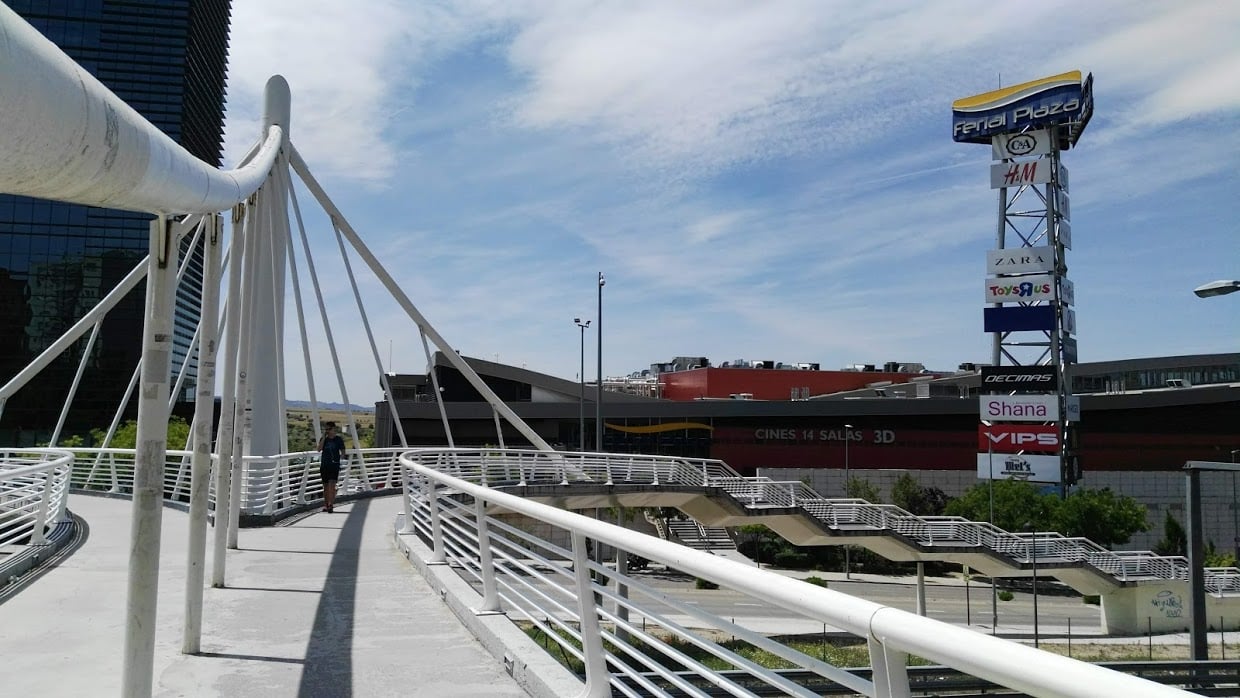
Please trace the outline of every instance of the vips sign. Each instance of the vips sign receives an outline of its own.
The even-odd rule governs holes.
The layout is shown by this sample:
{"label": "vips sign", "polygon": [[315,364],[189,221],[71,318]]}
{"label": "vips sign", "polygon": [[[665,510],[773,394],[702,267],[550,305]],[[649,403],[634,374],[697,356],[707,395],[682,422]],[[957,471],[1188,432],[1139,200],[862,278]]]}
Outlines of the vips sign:
{"label": "vips sign", "polygon": [[1045,452],[1057,452],[1059,448],[1059,440],[1058,427],[1054,425],[996,425],[978,425],[978,450],[1002,454],[1016,453],[1024,451]]}
{"label": "vips sign", "polygon": [[1057,421],[1059,416],[1058,395],[980,395],[979,415],[982,420],[991,421],[1040,422]]}
{"label": "vips sign", "polygon": [[1046,483],[1060,483],[1060,458],[1056,455],[1037,455],[1015,454],[1007,455],[995,453],[978,453],[977,458],[977,474],[979,479],[1010,479]]}
{"label": "vips sign", "polygon": [[1025,393],[1053,392],[1058,390],[1058,375],[1054,366],[985,366],[981,367],[982,387],[984,392]]}

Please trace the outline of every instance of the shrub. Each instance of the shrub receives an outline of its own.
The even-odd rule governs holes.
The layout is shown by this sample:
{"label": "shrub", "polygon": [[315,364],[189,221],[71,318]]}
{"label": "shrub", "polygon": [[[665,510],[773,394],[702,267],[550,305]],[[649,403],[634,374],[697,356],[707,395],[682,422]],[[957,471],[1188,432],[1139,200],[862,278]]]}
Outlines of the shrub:
{"label": "shrub", "polygon": [[1100,605],[1100,595],[1084,595],[1082,598],[1082,602],[1086,604],[1095,605]]}
{"label": "shrub", "polygon": [[711,581],[700,578],[695,579],[695,588],[700,589],[718,589],[719,585]]}
{"label": "shrub", "polygon": [[774,557],[775,565],[783,568],[792,569],[803,569],[809,566],[809,556],[794,549],[784,549],[776,553]]}
{"label": "shrub", "polygon": [[811,576],[804,579],[804,581],[810,584],[825,588],[829,586],[827,580],[817,576]]}
{"label": "shrub", "polygon": [[997,596],[999,600],[1005,601],[1011,601],[1014,597],[1013,593],[1007,590],[1003,590],[998,592]]}

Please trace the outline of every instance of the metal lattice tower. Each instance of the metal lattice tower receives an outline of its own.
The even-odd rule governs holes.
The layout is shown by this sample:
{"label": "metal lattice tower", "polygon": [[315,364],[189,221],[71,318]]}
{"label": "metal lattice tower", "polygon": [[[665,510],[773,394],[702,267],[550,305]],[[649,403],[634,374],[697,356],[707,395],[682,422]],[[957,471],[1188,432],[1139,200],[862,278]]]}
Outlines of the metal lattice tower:
{"label": "metal lattice tower", "polygon": [[1067,252],[1072,246],[1068,171],[1061,161],[1062,152],[1074,146],[1092,115],[1092,74],[1082,83],[1079,72],[1075,71],[960,100],[953,104],[953,136],[957,141],[989,144],[992,148],[991,187],[998,190],[998,217],[994,250],[988,253],[986,331],[992,335],[992,366],[1051,367],[1055,380],[1055,428],[1057,433],[1061,491],[1080,479],[1080,463],[1076,448],[1079,402],[1071,394],[1071,366],[1077,362],[1074,286],[1068,276]]}

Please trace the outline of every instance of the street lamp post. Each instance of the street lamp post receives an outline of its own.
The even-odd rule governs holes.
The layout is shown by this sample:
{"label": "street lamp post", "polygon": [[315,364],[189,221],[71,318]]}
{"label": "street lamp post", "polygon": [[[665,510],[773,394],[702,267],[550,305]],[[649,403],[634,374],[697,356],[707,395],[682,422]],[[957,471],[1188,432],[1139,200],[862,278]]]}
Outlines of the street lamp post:
{"label": "street lamp post", "polygon": [[579,451],[585,452],[585,439],[584,430],[585,426],[584,413],[584,332],[589,327],[591,320],[585,320],[584,322],[579,318],[574,318],[574,322],[580,329],[581,340],[580,349],[580,362],[579,381],[580,385],[579,404]]}
{"label": "street lamp post", "polygon": [[[854,426],[850,424],[845,424],[845,448],[844,471],[844,493],[847,498],[850,494],[849,489],[849,445],[851,438],[851,430]],[[845,566],[844,570],[846,579],[850,579],[851,572],[850,557],[850,546],[844,545],[845,557]]]}
{"label": "street lamp post", "polygon": [[[993,464],[993,439],[989,438],[992,423],[982,419],[981,424],[986,427],[988,438],[988,472],[989,508],[989,523],[994,525],[995,521],[994,504],[994,492],[993,485],[994,481]],[[997,589],[994,575],[990,575],[992,595],[992,635],[997,634],[997,625],[998,621],[997,610]]]}
{"label": "street lamp post", "polygon": [[[1237,487],[1236,483],[1237,473],[1233,469],[1232,474],[1232,491],[1233,499],[1232,503],[1233,517],[1233,533],[1234,555],[1237,566],[1240,566],[1240,512],[1237,511]],[[1237,455],[1240,454],[1240,449],[1234,449],[1230,451],[1232,464],[1237,463]]]}
{"label": "street lamp post", "polygon": [[603,452],[603,434],[604,430],[603,421],[603,374],[602,361],[603,351],[602,328],[602,312],[603,288],[605,284],[604,272],[598,272],[598,306],[596,332],[597,352],[597,376],[596,417],[596,441],[595,448],[597,452]]}
{"label": "street lamp post", "polygon": [[1039,627],[1037,585],[1037,545],[1038,535],[1036,527],[1029,523],[1025,528],[1030,534],[1030,545],[1032,569],[1033,616],[1034,642],[1035,649],[1039,646]]}

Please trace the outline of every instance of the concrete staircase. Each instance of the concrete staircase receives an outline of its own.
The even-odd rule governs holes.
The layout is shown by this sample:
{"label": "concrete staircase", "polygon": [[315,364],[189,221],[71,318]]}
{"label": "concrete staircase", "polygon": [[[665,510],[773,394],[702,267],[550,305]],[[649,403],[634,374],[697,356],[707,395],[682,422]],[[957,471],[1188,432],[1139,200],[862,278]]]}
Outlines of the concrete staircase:
{"label": "concrete staircase", "polygon": [[692,519],[670,519],[668,523],[668,539],[677,541],[689,547],[704,551],[736,551],[736,545],[725,527],[707,527]]}

